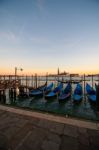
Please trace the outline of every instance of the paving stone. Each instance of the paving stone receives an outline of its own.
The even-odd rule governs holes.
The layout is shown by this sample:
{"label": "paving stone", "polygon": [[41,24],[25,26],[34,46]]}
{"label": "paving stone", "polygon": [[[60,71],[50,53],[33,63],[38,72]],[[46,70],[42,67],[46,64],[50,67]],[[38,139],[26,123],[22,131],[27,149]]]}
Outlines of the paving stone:
{"label": "paving stone", "polygon": [[59,146],[61,146],[59,144],[49,140],[44,140],[42,146],[41,145],[42,150],[59,150]]}
{"label": "paving stone", "polygon": [[27,137],[28,133],[30,133],[33,128],[31,125],[32,124],[26,124],[23,128],[19,128],[19,129],[13,136],[10,140],[10,144],[12,148],[13,149],[15,149],[19,144],[20,146],[20,142],[21,144],[26,137]]}
{"label": "paving stone", "polygon": [[38,123],[38,127],[44,128],[49,130],[50,126],[50,121],[44,119],[40,119]]}
{"label": "paving stone", "polygon": [[23,127],[26,123],[27,125],[28,121],[23,119],[19,119],[18,121],[19,122],[14,124],[18,127]]}
{"label": "paving stone", "polygon": [[99,148],[99,138],[95,137],[90,137],[89,141],[90,139],[90,144]]}
{"label": "paving stone", "polygon": [[57,134],[51,132],[47,132],[47,134],[46,139],[49,140],[50,140],[60,145],[61,141],[61,137]]}
{"label": "paving stone", "polygon": [[23,114],[24,115],[15,113],[9,112],[8,111],[8,116],[15,118],[27,120],[29,120],[33,117],[29,116],[26,116]]}
{"label": "paving stone", "polygon": [[89,150],[87,149],[94,150],[99,150],[99,130],[94,130],[90,129],[82,128],[75,126],[65,124],[47,120],[38,118],[34,118],[30,116],[21,115],[10,112],[0,110],[0,143],[1,149],[3,146],[3,150],[9,150],[5,148],[8,146],[10,150],[54,150],[69,150]]}
{"label": "paving stone", "polygon": [[90,136],[95,137],[99,139],[99,130],[96,130],[88,129],[88,131],[87,131],[89,135]]}
{"label": "paving stone", "polygon": [[97,128],[99,131],[99,123],[97,123]]}
{"label": "paving stone", "polygon": [[[87,146],[85,145],[79,144],[79,150],[92,150],[92,147],[91,146]],[[95,150],[95,149],[94,148],[94,150]]]}
{"label": "paving stone", "polygon": [[99,145],[95,145],[91,144],[91,150],[99,150]]}
{"label": "paving stone", "polygon": [[[31,150],[31,148],[33,149],[32,145],[34,144],[32,143],[27,144],[29,145],[24,144],[23,144],[26,139],[29,143],[28,138],[31,133],[31,131],[30,131],[22,138],[21,139],[19,143],[19,140],[16,146],[14,145],[13,144],[11,148],[15,150]],[[27,146],[31,146],[29,147]],[[16,142],[16,141],[15,140],[15,142]]]}
{"label": "paving stone", "polygon": [[0,126],[4,125],[2,126],[6,127],[10,125],[9,120],[9,118],[5,118],[1,121],[0,122]]}
{"label": "paving stone", "polygon": [[50,131],[58,134],[61,135],[63,134],[64,124],[59,123],[55,122],[51,122],[49,123],[50,125],[49,131],[50,129]]}
{"label": "paving stone", "polygon": [[14,119],[10,118],[9,116],[5,115],[4,119],[3,117],[1,121],[0,119],[0,125],[4,124],[2,125],[6,126],[8,124],[12,125],[11,124],[12,121],[13,123]]}
{"label": "paving stone", "polygon": [[9,124],[3,125],[5,124],[0,124],[0,132],[2,132],[3,134],[4,130],[8,130],[9,126],[10,128]]}
{"label": "paving stone", "polygon": [[70,150],[78,150],[79,148],[79,143],[77,139],[77,138],[67,136],[63,136],[62,139],[60,150],[67,150],[65,149]]}
{"label": "paving stone", "polygon": [[12,118],[13,117],[14,118],[18,118],[16,117],[20,118],[20,115],[16,113],[8,112],[7,111],[7,115]]}
{"label": "paving stone", "polygon": [[5,135],[4,136],[1,132],[0,135],[0,150],[7,150],[9,148],[8,144],[8,140]]}
{"label": "paving stone", "polygon": [[69,125],[65,125],[64,128],[64,135],[67,135],[73,137],[78,137],[79,133],[78,132],[78,128],[74,126]]}
{"label": "paving stone", "polygon": [[[4,112],[4,113],[0,115],[0,122],[1,122],[5,119],[7,119],[7,112]],[[9,118],[9,117],[8,116],[8,118]]]}
{"label": "paving stone", "polygon": [[63,133],[64,125],[64,124],[59,123],[50,121],[48,120],[40,120],[38,124],[39,127],[45,128],[52,132],[54,132],[58,134],[62,134]]}
{"label": "paving stone", "polygon": [[89,143],[89,138],[86,138],[82,133],[80,137],[79,135],[79,139],[78,137],[80,144],[84,145],[89,146],[90,142]]}
{"label": "paving stone", "polygon": [[94,148],[99,149],[99,130],[88,130],[89,138],[91,146],[92,144],[93,150]]}
{"label": "paving stone", "polygon": [[87,129],[86,128],[78,127],[78,132],[81,134],[86,134],[87,133]]}
{"label": "paving stone", "polygon": [[80,144],[84,145],[89,146],[89,142],[90,144],[89,140],[89,136],[87,130],[88,129],[82,128],[78,128],[79,137],[78,137]]}
{"label": "paving stone", "polygon": [[[52,133],[47,130],[41,128],[33,127],[33,130],[32,128],[31,133],[25,140],[22,144],[21,147],[18,148],[18,150],[22,149],[23,150],[25,146],[26,147],[28,148],[26,149],[32,150],[30,149],[36,150],[40,149],[41,144],[42,142],[44,147],[47,145],[45,143],[47,142],[43,143],[45,138],[47,141],[52,141],[50,143],[54,144],[52,146],[52,148],[55,144],[57,149],[58,144],[59,146],[61,142],[61,141],[60,137],[56,134]],[[48,143],[49,145],[49,142]]]}
{"label": "paving stone", "polygon": [[29,119],[29,123],[30,123],[34,126],[38,126],[38,124],[40,120],[36,118],[31,118]]}
{"label": "paving stone", "polygon": [[41,146],[41,145],[43,142],[46,135],[46,132],[48,132],[43,129],[38,128],[34,127],[31,131],[31,133],[23,140],[25,141],[22,141],[21,147],[18,147],[18,150],[20,150],[22,148],[27,147],[28,149],[29,150],[39,150]]}
{"label": "paving stone", "polygon": [[23,145],[18,148],[14,150],[32,150],[34,149],[30,149],[30,148],[25,146],[25,148]]}
{"label": "paving stone", "polygon": [[10,139],[15,135],[16,135],[16,134],[19,130],[19,128],[17,127],[12,126],[14,127],[9,127],[8,129],[8,127],[3,129],[2,132],[3,134],[4,132],[4,136],[5,134],[7,138]]}
{"label": "paving stone", "polygon": [[1,111],[0,109],[0,116],[5,113],[5,111]]}

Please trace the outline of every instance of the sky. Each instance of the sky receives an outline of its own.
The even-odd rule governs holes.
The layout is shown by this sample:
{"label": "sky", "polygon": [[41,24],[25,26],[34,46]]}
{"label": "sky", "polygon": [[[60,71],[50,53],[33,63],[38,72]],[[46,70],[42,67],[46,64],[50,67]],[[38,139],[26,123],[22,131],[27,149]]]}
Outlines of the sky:
{"label": "sky", "polygon": [[[99,0],[0,0],[0,74],[14,74],[15,67],[17,67],[17,74],[36,74],[57,73],[57,69],[59,68],[61,72],[65,71],[71,73],[99,73]],[[24,68],[21,73],[20,68]]]}

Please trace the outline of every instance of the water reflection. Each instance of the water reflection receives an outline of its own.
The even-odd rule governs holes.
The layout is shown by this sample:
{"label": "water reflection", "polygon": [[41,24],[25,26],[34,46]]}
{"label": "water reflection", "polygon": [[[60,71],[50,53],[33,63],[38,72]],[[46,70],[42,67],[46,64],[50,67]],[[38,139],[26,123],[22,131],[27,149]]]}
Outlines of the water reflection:
{"label": "water reflection", "polygon": [[98,120],[99,120],[99,116],[96,115],[96,113],[95,106],[92,107],[92,106],[88,100],[87,99],[85,103],[83,99],[79,104],[74,103],[72,99],[70,99],[67,101],[63,103],[59,103],[59,102],[56,98],[50,101],[51,100],[47,100],[43,98],[24,98],[26,99],[21,98],[17,98],[15,102],[10,101],[10,104],[13,105],[24,108],[27,108],[33,110],[37,110],[41,111],[54,113],[62,115],[66,115],[67,114],[69,116],[82,118],[86,119],[95,120],[93,121]]}

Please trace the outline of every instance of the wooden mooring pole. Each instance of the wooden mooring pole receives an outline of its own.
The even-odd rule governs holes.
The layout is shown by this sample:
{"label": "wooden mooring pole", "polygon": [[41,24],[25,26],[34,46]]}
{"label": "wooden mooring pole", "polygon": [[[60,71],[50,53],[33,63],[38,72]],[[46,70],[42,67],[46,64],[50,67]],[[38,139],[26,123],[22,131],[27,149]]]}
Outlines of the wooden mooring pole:
{"label": "wooden mooring pole", "polygon": [[26,74],[26,92],[27,94],[28,83],[28,79]]}
{"label": "wooden mooring pole", "polygon": [[72,96],[73,90],[72,79],[72,75],[70,73],[70,78],[71,90],[71,102],[73,102],[73,94]]}
{"label": "wooden mooring pole", "polygon": [[97,85],[96,86],[96,106],[98,112],[99,110],[99,84]]}
{"label": "wooden mooring pole", "polygon": [[99,84],[99,73],[98,75],[98,86]]}
{"label": "wooden mooring pole", "polygon": [[84,101],[86,104],[86,92],[85,88],[86,84],[85,86],[86,82],[85,84],[85,73],[84,76],[84,82],[83,80],[84,84]]}
{"label": "wooden mooring pole", "polygon": [[93,74],[92,76],[92,89],[93,87]]}
{"label": "wooden mooring pole", "polygon": [[31,78],[32,78],[32,89],[33,87],[33,74]]}
{"label": "wooden mooring pole", "polygon": [[37,74],[35,74],[35,88],[37,88]]}
{"label": "wooden mooring pole", "polygon": [[46,85],[48,81],[48,73],[46,73]]}
{"label": "wooden mooring pole", "polygon": [[0,89],[0,99],[1,103],[5,103],[6,101],[5,89]]}

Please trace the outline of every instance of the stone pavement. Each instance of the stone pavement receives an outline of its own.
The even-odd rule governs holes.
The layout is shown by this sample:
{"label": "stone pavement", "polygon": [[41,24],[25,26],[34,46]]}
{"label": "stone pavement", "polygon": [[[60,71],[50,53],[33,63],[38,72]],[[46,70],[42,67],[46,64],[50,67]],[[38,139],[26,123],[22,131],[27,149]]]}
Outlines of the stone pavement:
{"label": "stone pavement", "polygon": [[45,114],[35,112],[31,112],[24,110],[17,109],[0,105],[0,150],[99,150],[99,123],[95,123],[68,118]]}

